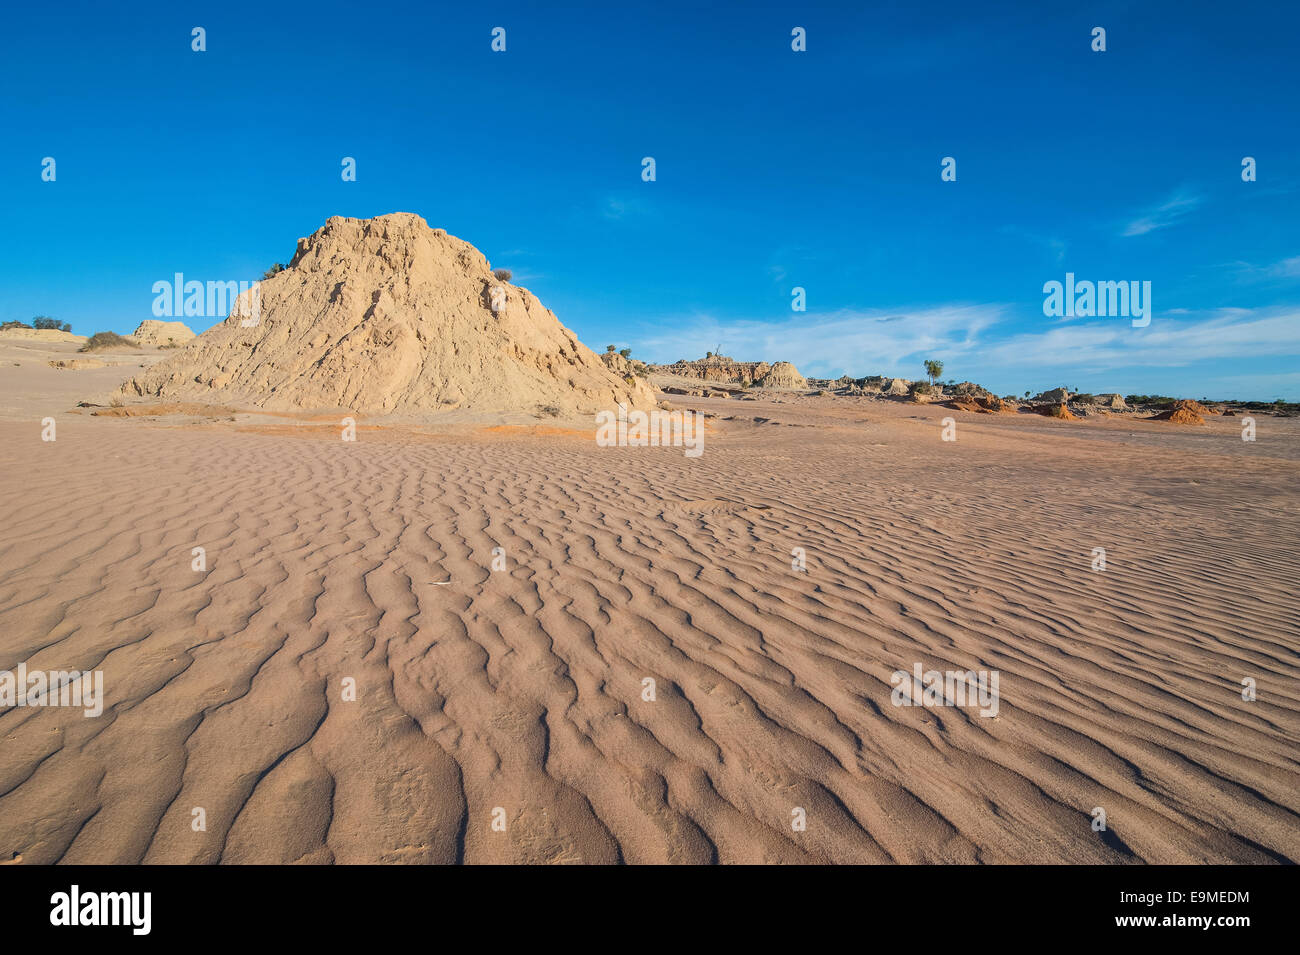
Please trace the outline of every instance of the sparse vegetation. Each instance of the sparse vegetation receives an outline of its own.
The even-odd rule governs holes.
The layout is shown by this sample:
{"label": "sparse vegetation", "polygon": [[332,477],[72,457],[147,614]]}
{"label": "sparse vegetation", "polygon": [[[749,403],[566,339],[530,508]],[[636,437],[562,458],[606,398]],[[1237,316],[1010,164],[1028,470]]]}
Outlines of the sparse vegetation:
{"label": "sparse vegetation", "polygon": [[0,324],[0,331],[17,328],[18,329],[26,329],[30,330],[32,326],[20,321],[12,320]]}
{"label": "sparse vegetation", "polygon": [[139,347],[134,339],[122,336],[110,331],[96,333],[88,339],[86,343],[78,350],[82,352],[89,352],[111,348],[122,347],[134,348]]}
{"label": "sparse vegetation", "polygon": [[32,321],[32,327],[38,330],[51,330],[67,332],[71,332],[71,325],[46,316],[37,316]]}
{"label": "sparse vegetation", "polygon": [[916,382],[911,385],[910,390],[912,394],[931,395],[934,390],[933,386],[927,382]]}
{"label": "sparse vegetation", "polygon": [[607,347],[607,353],[612,353],[616,351],[616,346],[610,343]]}
{"label": "sparse vegetation", "polygon": [[1127,403],[1134,405],[1145,405],[1164,410],[1172,408],[1177,399],[1168,396],[1150,395],[1129,395],[1124,397]]}
{"label": "sparse vegetation", "polygon": [[498,281],[505,282],[509,282],[512,277],[512,271],[504,268],[498,268],[493,271],[493,275]]}
{"label": "sparse vegetation", "polygon": [[543,406],[540,410],[541,414],[552,417],[560,417],[561,411],[557,406]]}
{"label": "sparse vegetation", "polygon": [[630,359],[631,353],[631,348],[625,348],[619,351],[619,353],[625,360]]}
{"label": "sparse vegetation", "polygon": [[262,276],[263,280],[269,279],[275,275],[286,270],[286,266],[281,263],[275,263]]}

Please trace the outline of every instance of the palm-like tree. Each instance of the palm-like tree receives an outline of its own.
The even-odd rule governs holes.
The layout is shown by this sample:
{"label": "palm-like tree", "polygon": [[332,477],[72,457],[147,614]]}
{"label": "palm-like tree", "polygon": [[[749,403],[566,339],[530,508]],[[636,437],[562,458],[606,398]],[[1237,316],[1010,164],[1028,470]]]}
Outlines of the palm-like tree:
{"label": "palm-like tree", "polygon": [[934,381],[941,375],[944,367],[943,362],[938,360],[925,360],[924,365],[927,374],[930,380],[930,384],[933,385]]}

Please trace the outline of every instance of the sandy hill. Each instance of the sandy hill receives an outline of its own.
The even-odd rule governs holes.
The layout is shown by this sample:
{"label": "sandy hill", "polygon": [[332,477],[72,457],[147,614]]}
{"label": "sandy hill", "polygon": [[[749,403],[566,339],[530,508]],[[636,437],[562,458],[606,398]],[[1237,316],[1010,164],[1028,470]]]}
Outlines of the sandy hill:
{"label": "sandy hill", "polygon": [[766,362],[739,362],[727,356],[710,355],[705,358],[691,361],[681,360],[670,365],[650,365],[649,370],[652,374],[748,388],[754,385],[765,388],[788,389],[806,389],[809,385],[792,363],[780,361],[770,365]]}
{"label": "sandy hill", "polygon": [[759,383],[762,388],[791,389],[807,389],[807,382],[791,362],[779,361],[773,364],[768,373]]}
{"label": "sandy hill", "polygon": [[0,339],[19,341],[25,341],[55,343],[69,343],[82,344],[88,341],[86,337],[59,330],[10,327],[0,331]]}
{"label": "sandy hill", "polygon": [[171,343],[184,344],[196,337],[195,333],[182,322],[156,320],[143,320],[133,333],[131,337],[141,344],[164,345]]}
{"label": "sandy hill", "polygon": [[648,409],[655,399],[647,385],[615,375],[527,290],[496,280],[483,253],[410,213],[395,213],[366,220],[332,216],[315,234],[301,240],[289,268],[260,283],[260,313],[256,324],[246,327],[238,309],[185,349],[122,385],[126,394],[255,406],[271,410],[345,409],[365,414],[414,414],[456,409],[492,412],[587,412],[614,408],[619,401]]}

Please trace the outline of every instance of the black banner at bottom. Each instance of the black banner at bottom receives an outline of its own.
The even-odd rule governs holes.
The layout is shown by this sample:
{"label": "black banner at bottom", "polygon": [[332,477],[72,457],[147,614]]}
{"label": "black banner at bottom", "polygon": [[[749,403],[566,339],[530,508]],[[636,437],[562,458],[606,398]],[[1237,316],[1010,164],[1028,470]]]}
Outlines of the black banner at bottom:
{"label": "black banner at bottom", "polygon": [[1292,921],[1298,879],[1295,867],[870,867],[655,871],[590,874],[579,869],[545,875],[523,868],[434,870],[403,867],[32,867],[0,866],[0,906],[9,939],[27,941],[47,933],[88,942],[93,936],[126,944],[241,941],[283,938],[298,943],[374,942],[376,935],[438,919],[444,928],[491,925],[495,943],[512,925],[531,933],[563,921],[565,935],[620,923],[631,938],[679,931],[670,922],[712,923],[727,932],[766,937],[781,930],[817,935],[853,924],[865,931],[907,926],[907,937],[924,937],[927,926],[943,930],[1055,932],[1070,940],[1129,937],[1185,943],[1193,934],[1226,945],[1277,934]]}

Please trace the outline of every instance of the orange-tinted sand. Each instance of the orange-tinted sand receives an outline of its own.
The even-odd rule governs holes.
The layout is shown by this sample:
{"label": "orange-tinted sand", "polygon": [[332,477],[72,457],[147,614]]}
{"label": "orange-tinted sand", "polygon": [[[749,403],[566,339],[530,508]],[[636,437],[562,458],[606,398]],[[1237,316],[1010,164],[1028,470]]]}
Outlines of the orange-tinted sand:
{"label": "orange-tinted sand", "polygon": [[[47,862],[765,862],[1263,862],[1300,859],[1300,693],[1294,577],[1300,543],[1300,421],[1261,417],[1254,445],[1227,419],[1191,431],[1127,417],[1060,422],[1033,415],[961,417],[955,443],[940,440],[946,408],[845,398],[692,402],[714,415],[702,458],[672,448],[601,448],[560,435],[477,432],[461,437],[359,429],[355,444],[321,423],[250,434],[244,420],[112,420],[56,413],[58,441],[41,442],[39,414],[1,420],[0,667],[102,669],[107,700],[101,718],[59,708],[0,710],[0,858]],[[890,675],[920,662],[925,669],[997,670],[1001,701],[996,719],[967,708],[893,706]],[[206,572],[191,570],[193,547],[206,548]],[[1106,809],[1107,832],[1091,830],[1094,808]],[[1256,680],[1258,699],[1242,701],[1242,679]],[[504,548],[505,571],[491,571],[494,547]],[[805,551],[807,572],[792,570],[793,549]],[[343,700],[344,678],[356,680],[357,701]],[[1106,571],[1092,570],[1096,547],[1106,548]],[[206,832],[192,829],[194,808],[205,810]]]}

